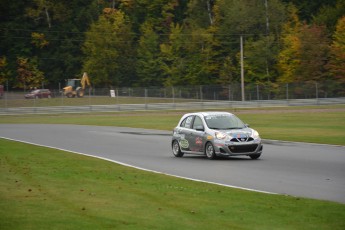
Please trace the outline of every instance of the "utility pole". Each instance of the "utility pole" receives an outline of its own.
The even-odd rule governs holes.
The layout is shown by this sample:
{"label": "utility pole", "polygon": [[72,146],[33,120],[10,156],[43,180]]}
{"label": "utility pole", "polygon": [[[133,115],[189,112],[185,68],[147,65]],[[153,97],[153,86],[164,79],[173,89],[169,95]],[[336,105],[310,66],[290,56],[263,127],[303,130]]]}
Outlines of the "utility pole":
{"label": "utility pole", "polygon": [[211,26],[213,23],[212,13],[211,4],[209,0],[207,0],[207,5],[208,13]]}
{"label": "utility pole", "polygon": [[268,49],[269,49],[268,45],[269,39],[269,23],[268,6],[268,0],[265,0],[265,7],[266,23],[266,69],[267,81],[269,82],[269,71],[268,54]]}
{"label": "utility pole", "polygon": [[265,0],[265,8],[266,22],[266,35],[270,34],[269,33],[269,23],[268,8],[268,2],[269,1]]}
{"label": "utility pole", "polygon": [[240,51],[241,55],[241,89],[242,101],[245,101],[245,97],[244,84],[244,65],[243,61],[244,57],[243,50],[243,37],[241,34],[240,39],[240,47],[241,53]]}

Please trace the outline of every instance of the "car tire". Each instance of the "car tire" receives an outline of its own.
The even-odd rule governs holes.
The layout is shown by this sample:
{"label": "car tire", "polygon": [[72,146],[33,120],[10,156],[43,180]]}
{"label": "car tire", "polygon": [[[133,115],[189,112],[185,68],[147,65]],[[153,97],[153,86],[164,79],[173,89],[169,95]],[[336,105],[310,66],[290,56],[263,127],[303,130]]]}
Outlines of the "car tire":
{"label": "car tire", "polygon": [[207,142],[205,146],[205,154],[207,158],[213,160],[211,159],[216,159],[217,156],[216,156],[213,144],[211,142]]}
{"label": "car tire", "polygon": [[256,160],[254,159],[258,159],[261,155],[261,153],[257,154],[253,154],[249,155],[251,159]]}
{"label": "car tire", "polygon": [[174,140],[172,144],[172,151],[175,157],[181,157],[185,154],[181,151],[179,144],[177,140]]}

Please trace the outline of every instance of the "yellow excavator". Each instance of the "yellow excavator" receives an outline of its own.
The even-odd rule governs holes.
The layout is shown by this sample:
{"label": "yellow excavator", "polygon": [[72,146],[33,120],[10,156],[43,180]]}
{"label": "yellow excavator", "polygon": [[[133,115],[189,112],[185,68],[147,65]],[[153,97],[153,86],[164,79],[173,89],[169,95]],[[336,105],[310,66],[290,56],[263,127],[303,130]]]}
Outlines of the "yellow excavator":
{"label": "yellow excavator", "polygon": [[85,71],[81,79],[67,79],[66,81],[66,85],[63,89],[63,94],[69,98],[79,97],[83,97],[84,96],[86,87],[91,87],[90,81],[88,76],[86,72]]}

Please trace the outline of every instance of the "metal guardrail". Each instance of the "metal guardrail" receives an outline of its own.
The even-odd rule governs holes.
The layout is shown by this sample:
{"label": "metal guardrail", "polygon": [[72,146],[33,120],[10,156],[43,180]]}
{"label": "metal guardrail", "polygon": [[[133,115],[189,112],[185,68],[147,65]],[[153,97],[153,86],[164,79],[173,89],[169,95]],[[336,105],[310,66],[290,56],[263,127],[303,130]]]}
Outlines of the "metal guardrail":
{"label": "metal guardrail", "polygon": [[172,103],[157,103],[135,104],[124,104],[102,105],[69,106],[59,106],[37,107],[22,107],[4,108],[0,108],[0,115],[9,115],[32,114],[51,114],[74,113],[112,112],[131,111],[179,110],[204,110],[208,109],[241,108],[275,107],[298,106],[324,105],[339,104],[345,104],[345,97],[340,98],[330,98],[308,99],[273,100],[242,101],[206,101],[194,102]]}

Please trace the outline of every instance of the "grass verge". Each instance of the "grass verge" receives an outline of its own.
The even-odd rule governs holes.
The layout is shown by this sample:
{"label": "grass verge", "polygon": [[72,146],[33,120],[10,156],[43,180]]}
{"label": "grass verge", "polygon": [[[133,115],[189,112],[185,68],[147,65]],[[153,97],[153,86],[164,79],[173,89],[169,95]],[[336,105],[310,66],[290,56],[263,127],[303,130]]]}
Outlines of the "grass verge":
{"label": "grass verge", "polygon": [[331,202],[277,195],[271,195],[234,189],[175,178],[164,175],[145,172],[101,160],[47,148],[34,146],[0,139],[0,229],[7,229],[333,229],[345,229],[345,205]]}

